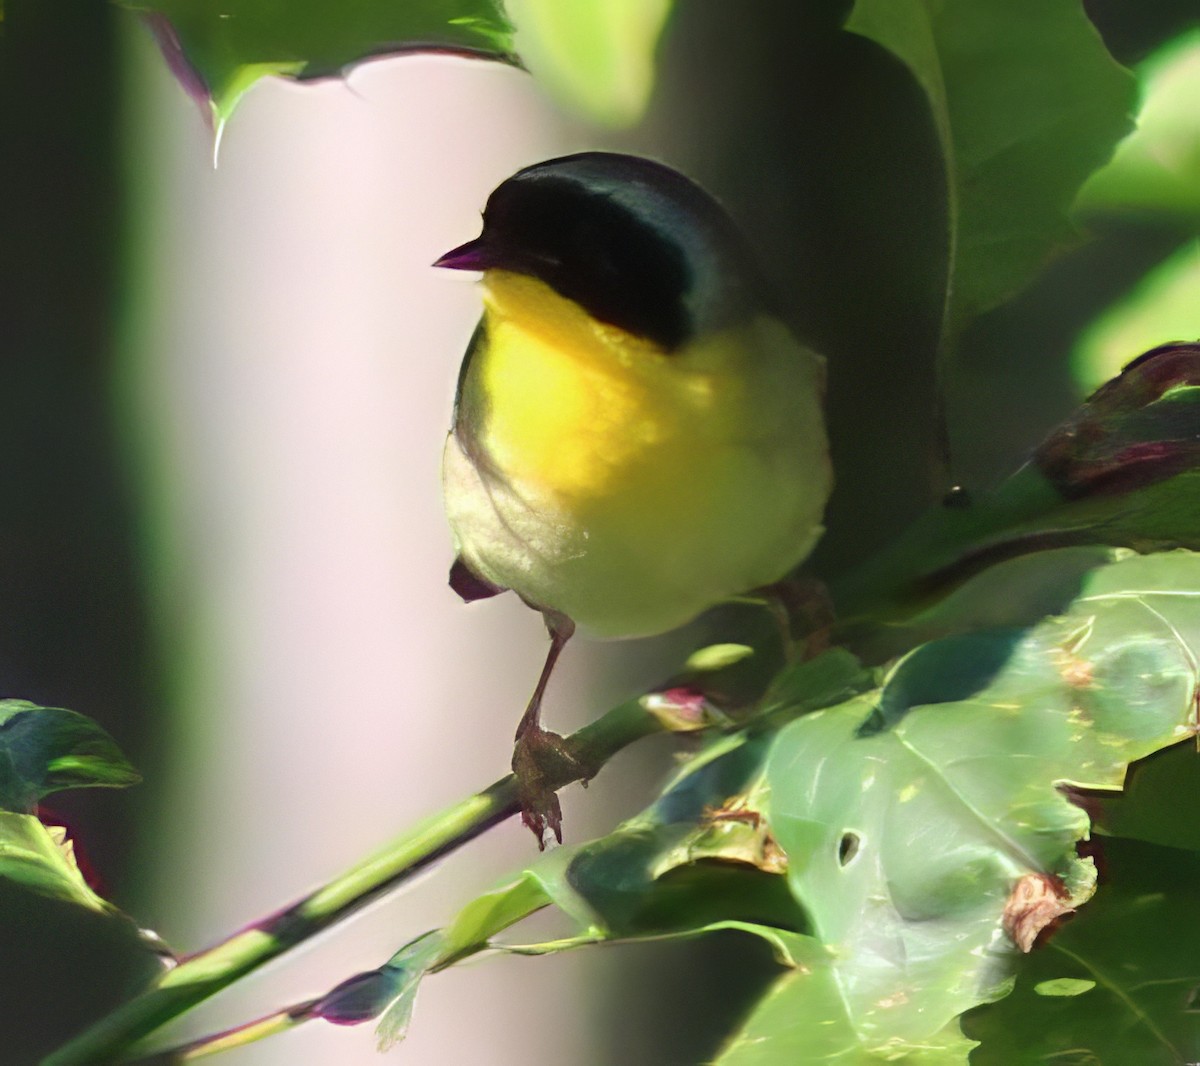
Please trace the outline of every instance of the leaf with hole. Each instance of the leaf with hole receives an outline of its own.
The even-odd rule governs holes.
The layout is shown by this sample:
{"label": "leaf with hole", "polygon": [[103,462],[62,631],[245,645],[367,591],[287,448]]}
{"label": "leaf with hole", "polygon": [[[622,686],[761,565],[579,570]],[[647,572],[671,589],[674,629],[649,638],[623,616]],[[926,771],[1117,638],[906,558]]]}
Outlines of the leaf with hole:
{"label": "leaf with hole", "polygon": [[[1061,916],[1086,902],[1094,886],[1095,868],[1076,854],[1076,843],[1089,834],[1089,817],[1063,794],[1060,785],[1119,790],[1130,763],[1194,733],[1200,622],[1200,563],[1190,552],[1143,556],[1127,555],[1076,576],[1078,593],[1063,612],[1022,628],[953,636],[918,649],[895,665],[881,691],[800,717],[778,732],[766,765],[764,815],[787,860],[789,886],[831,959],[818,977],[786,975],[721,1061],[739,1065],[760,1061],[762,1042],[778,1039],[789,1054],[797,1037],[789,1018],[812,1021],[819,1002],[824,1035],[841,1034],[823,1053],[853,1061],[964,1062],[967,1045],[954,1028],[961,1013],[1007,993],[1019,957],[1016,942],[1028,946]],[[977,578],[994,595],[1022,597],[1019,588]],[[797,1050],[791,1062],[828,1061]]]}

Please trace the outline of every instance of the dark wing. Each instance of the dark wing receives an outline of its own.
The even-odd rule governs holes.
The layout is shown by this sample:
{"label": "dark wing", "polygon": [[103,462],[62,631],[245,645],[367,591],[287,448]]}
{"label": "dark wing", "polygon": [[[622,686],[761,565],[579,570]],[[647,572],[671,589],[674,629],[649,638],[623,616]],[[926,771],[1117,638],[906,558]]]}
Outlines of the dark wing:
{"label": "dark wing", "polygon": [[508,590],[485,579],[477,574],[460,558],[456,558],[449,572],[449,586],[464,602],[469,603],[479,600],[491,598]]}

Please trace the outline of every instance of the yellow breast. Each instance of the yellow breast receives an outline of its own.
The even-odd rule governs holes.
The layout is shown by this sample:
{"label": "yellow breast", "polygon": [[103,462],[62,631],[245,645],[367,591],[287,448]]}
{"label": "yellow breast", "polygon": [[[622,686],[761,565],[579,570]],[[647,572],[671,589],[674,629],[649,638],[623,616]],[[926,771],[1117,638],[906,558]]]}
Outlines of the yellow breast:
{"label": "yellow breast", "polygon": [[531,277],[493,270],[484,275],[487,340],[475,372],[484,411],[481,442],[494,466],[509,478],[565,500],[582,500],[612,493],[614,479],[627,477],[630,467],[646,451],[671,447],[688,425],[712,407],[716,390],[714,375],[703,368],[686,369],[672,356],[643,339],[592,319],[584,310]]}
{"label": "yellow breast", "polygon": [[597,635],[628,636],[660,632],[681,624],[718,601],[777,579],[807,554],[817,539],[831,478],[820,408],[821,360],[796,345],[781,322],[762,315],[668,353],[642,339],[601,323],[533,278],[492,270],[484,275],[485,331],[470,354],[461,383],[456,431],[448,439],[444,462],[445,497],[457,551],[473,570],[497,586],[514,589],[529,603],[560,611]]}

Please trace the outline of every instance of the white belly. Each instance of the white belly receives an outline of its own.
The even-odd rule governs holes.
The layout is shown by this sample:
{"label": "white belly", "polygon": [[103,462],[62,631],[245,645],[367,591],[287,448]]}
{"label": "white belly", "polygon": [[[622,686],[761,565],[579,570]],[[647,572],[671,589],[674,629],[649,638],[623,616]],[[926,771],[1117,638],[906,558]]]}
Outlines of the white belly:
{"label": "white belly", "polygon": [[[823,369],[818,358],[798,347],[781,325],[764,318],[736,336],[737,355],[730,355],[731,338],[714,338],[711,347],[665,358],[689,361],[672,366],[672,376],[683,382],[685,372],[710,381],[707,400],[698,389],[654,390],[653,434],[616,428],[613,447],[595,443],[603,475],[565,484],[544,472],[554,468],[539,454],[537,468],[479,470],[454,433],[447,441],[443,467],[446,507],[460,556],[481,577],[515,591],[533,605],[563,612],[594,635],[616,637],[648,635],[680,626],[719,601],[778,580],[808,555],[822,531],[821,518],[832,481],[820,404]],[[481,430],[472,448],[486,455],[519,455],[525,424],[494,440],[487,432],[505,433],[502,419]],[[627,419],[636,430],[648,420],[634,410]],[[486,356],[468,374],[489,374]],[[522,388],[535,388],[539,375],[526,375]]]}

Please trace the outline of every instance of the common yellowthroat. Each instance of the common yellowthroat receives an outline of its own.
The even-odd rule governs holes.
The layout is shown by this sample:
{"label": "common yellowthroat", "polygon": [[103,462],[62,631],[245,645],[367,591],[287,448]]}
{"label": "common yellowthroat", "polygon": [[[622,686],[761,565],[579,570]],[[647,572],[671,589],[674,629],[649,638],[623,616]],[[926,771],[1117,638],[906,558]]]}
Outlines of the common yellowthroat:
{"label": "common yellowthroat", "polygon": [[514,760],[525,821],[542,843],[547,826],[561,839],[561,811],[537,768],[550,752],[564,753],[562,738],[541,728],[540,705],[552,668],[576,625],[602,637],[640,637],[676,628],[723,600],[778,581],[808,555],[818,539],[832,477],[822,413],[824,361],[799,345],[772,310],[765,282],[730,217],[701,187],[665,165],[627,155],[587,152],[528,166],[498,186],[486,202],[481,236],[441,256],[435,266],[482,272],[483,315],[464,357],[443,467],[445,501],[457,553],[450,584],[468,602],[510,589],[545,617],[552,642],[541,676],[517,730]]}

